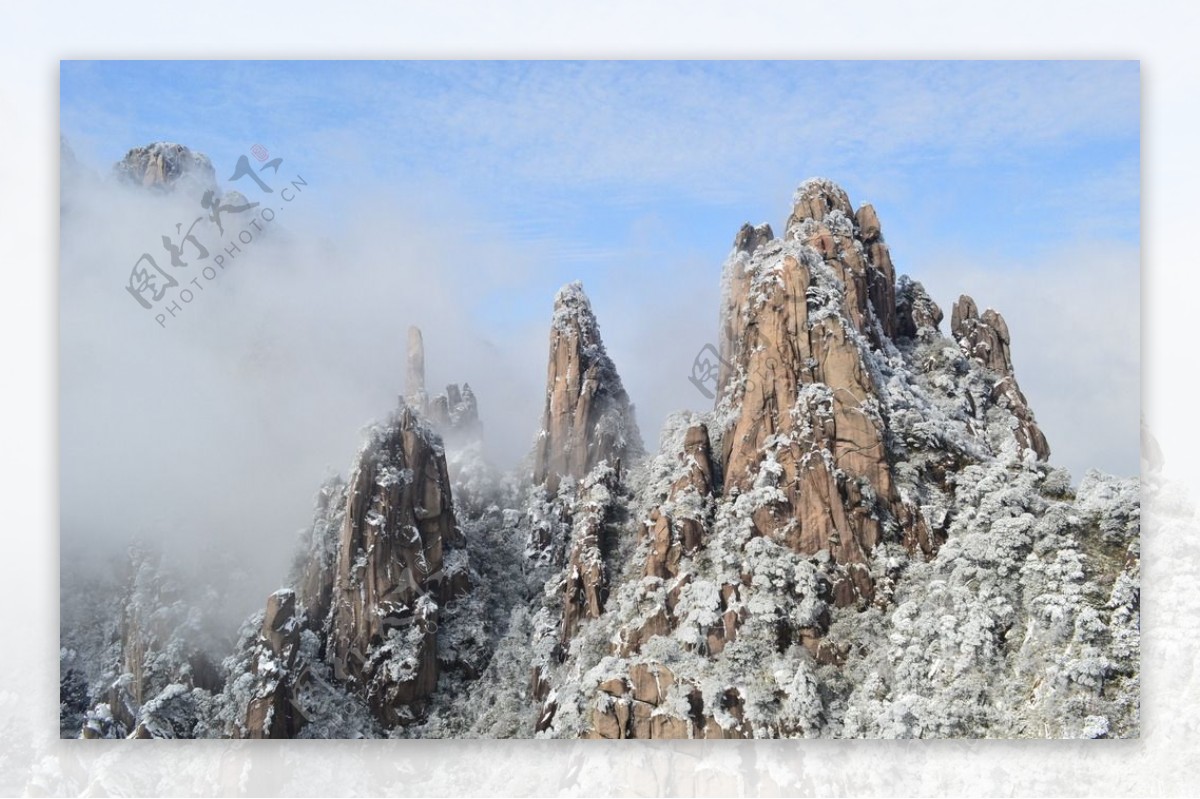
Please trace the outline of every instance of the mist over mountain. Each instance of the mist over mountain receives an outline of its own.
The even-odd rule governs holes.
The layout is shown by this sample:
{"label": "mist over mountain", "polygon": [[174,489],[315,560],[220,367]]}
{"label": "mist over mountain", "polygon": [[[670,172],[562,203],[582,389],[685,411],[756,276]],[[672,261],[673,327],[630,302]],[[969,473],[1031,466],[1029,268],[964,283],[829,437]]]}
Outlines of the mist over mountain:
{"label": "mist over mountain", "polygon": [[[604,338],[605,323],[579,282],[525,303],[546,307],[537,360],[526,364],[479,345],[463,296],[489,285],[451,287],[398,270],[383,286],[355,265],[396,255],[369,238],[316,253],[296,233],[303,217],[264,219],[265,199],[221,185],[208,159],[177,144],[132,149],[109,176],[88,174],[74,161],[63,167],[63,460],[62,732],[87,738],[565,737],[570,738],[947,737],[1135,737],[1139,734],[1140,482],[1089,472],[1072,483],[1020,387],[1005,316],[965,294],[945,313],[916,278],[898,273],[877,212],[825,178],[800,183],[781,227],[744,225],[712,279],[714,343],[698,354],[689,376],[713,407],[674,414],[652,431]],[[320,323],[326,302],[362,302],[362,292],[394,291],[398,313],[351,331]],[[227,264],[172,313],[163,309],[222,251]],[[311,340],[278,341],[273,321],[310,315]],[[199,200],[205,210],[228,207],[227,232],[201,213],[196,242],[182,244]],[[283,518],[277,511],[307,478],[315,501]],[[211,431],[218,427],[243,439],[236,449],[213,449]],[[321,261],[335,257],[347,270],[332,285]],[[95,268],[122,254],[134,273]],[[425,231],[431,259],[446,248],[436,231]],[[170,451],[181,466],[143,473]],[[233,240],[255,213],[264,229]],[[295,467],[275,474],[282,447]],[[250,338],[254,357],[229,360]],[[299,197],[305,183],[281,169]],[[155,265],[134,260],[156,246]]]}

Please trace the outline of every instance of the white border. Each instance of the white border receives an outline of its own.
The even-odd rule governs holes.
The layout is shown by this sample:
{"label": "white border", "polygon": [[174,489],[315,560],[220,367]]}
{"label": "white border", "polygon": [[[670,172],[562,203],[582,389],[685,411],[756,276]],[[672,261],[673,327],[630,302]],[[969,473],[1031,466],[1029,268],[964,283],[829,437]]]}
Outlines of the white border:
{"label": "white border", "polygon": [[[1191,422],[1198,270],[1193,260],[1198,75],[1195,37],[1200,5],[1168,2],[887,2],[630,2],[411,2],[404,5],[218,1],[175,6],[160,2],[6,6],[0,30],[0,255],[7,279],[0,295],[4,435],[0,440],[3,542],[0,561],[0,792],[50,793],[333,795],[577,794],[1142,795],[1193,793],[1198,771],[1197,557],[1187,485],[1195,485],[1198,426]],[[666,58],[1116,58],[1141,60],[1143,81],[1143,369],[1145,415],[1161,441],[1171,482],[1144,532],[1145,615],[1143,740],[1123,742],[790,742],[623,744],[619,748],[593,742],[389,742],[117,744],[58,742],[54,697],[57,671],[57,188],[59,58],[208,58],[633,57]]]}

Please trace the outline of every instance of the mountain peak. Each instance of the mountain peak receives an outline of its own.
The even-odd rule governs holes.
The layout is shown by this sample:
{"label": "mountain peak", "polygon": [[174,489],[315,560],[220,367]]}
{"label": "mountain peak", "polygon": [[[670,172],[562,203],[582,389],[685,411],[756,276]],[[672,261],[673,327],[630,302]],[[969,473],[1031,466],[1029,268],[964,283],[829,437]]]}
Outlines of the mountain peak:
{"label": "mountain peak", "polygon": [[839,211],[850,219],[854,219],[854,212],[847,194],[839,185],[826,178],[814,177],[802,182],[793,194],[793,210],[786,227],[789,234],[799,225],[807,220],[823,223],[832,211]]}
{"label": "mountain peak", "polygon": [[604,460],[615,466],[623,457],[642,453],[642,444],[631,403],[614,364],[605,349],[594,312],[580,282],[566,284],[557,294],[550,333],[550,349],[542,429],[536,446],[534,480],[555,491],[562,476],[581,478]]}
{"label": "mountain peak", "polygon": [[130,184],[167,192],[182,190],[189,192],[200,192],[217,189],[216,175],[211,160],[206,155],[174,142],[159,141],[130,149],[121,161],[114,165],[114,171],[120,180]]}

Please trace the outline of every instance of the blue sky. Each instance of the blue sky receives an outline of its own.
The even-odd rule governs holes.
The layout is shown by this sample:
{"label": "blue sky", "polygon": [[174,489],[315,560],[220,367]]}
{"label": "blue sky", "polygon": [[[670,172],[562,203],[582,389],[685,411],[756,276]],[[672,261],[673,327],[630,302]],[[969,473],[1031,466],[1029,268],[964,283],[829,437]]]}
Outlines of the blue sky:
{"label": "blue sky", "polygon": [[[426,224],[454,241],[461,258],[504,263],[503,275],[480,268],[479,284],[461,292],[472,319],[495,347],[533,327],[543,331],[555,289],[581,278],[600,317],[601,329],[634,397],[649,442],[670,408],[705,405],[685,381],[692,354],[715,335],[720,266],[741,223],[769,221],[780,232],[795,185],[816,174],[839,181],[855,204],[874,203],[899,271],[923,281],[946,312],[960,291],[1002,311],[1009,320],[1018,375],[1057,456],[1077,477],[1090,465],[1123,474],[1137,473],[1140,76],[1137,62],[62,62],[61,129],[81,160],[105,170],[131,147],[157,140],[177,141],[209,154],[223,179],[251,145],[260,142],[313,184],[310,221],[333,236],[377,213],[397,220],[370,233],[382,238]],[[459,286],[477,273],[439,266]],[[535,384],[545,362],[537,362],[524,380]],[[662,356],[644,357],[649,342]]]}

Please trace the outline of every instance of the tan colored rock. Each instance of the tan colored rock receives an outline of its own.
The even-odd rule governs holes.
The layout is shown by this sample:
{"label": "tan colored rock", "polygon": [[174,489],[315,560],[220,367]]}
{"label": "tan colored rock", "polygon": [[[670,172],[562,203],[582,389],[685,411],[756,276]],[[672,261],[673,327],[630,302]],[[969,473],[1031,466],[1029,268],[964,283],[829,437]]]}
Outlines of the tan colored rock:
{"label": "tan colored rock", "polygon": [[667,578],[673,575],[678,567],[680,552],[679,546],[673,542],[670,518],[657,508],[652,511],[646,528],[650,530],[651,545],[644,572],[648,576],[656,576]]}
{"label": "tan colored rock", "polygon": [[675,681],[674,675],[670,669],[658,663],[634,663],[629,670],[629,681],[632,687],[632,694],[634,699],[653,705],[658,705],[664,700],[668,691]]}
{"label": "tan colored rock", "polygon": [[848,219],[854,219],[854,212],[846,192],[830,180],[816,178],[805,181],[797,191],[794,199],[793,210],[787,222],[786,230],[788,235],[794,234],[799,226],[806,220],[823,221],[833,211],[839,211]]}
{"label": "tan colored rock", "polygon": [[868,273],[868,292],[875,315],[885,336],[892,339],[897,335],[898,323],[895,285],[896,277],[889,250],[883,239],[878,217],[872,205],[867,204],[860,208],[856,216],[862,243],[867,253]]}
{"label": "tan colored rock", "polygon": [[261,629],[261,633],[273,654],[281,660],[286,667],[290,667],[294,664],[300,638],[300,625],[296,615],[296,594],[293,590],[285,589],[276,592],[269,597]]}
{"label": "tan colored rock", "polygon": [[871,243],[882,239],[882,232],[877,213],[872,204],[863,204],[855,214],[855,219],[859,229],[859,234],[864,243]]}
{"label": "tan colored rock", "polygon": [[592,490],[598,490],[601,495],[607,496],[618,490],[618,473],[611,469],[594,471],[581,485],[585,501],[583,507],[573,520],[564,591],[564,604],[561,642],[565,645],[570,641],[582,620],[599,618],[604,609],[609,591],[604,534],[608,519],[609,505],[588,502]]}
{"label": "tan colored rock", "polygon": [[534,483],[545,484],[552,493],[556,491],[562,477],[582,478],[603,460],[613,464],[642,453],[642,444],[634,416],[634,410],[614,365],[605,350],[591,306],[579,283],[572,283],[560,290],[557,296],[551,333],[546,395],[541,434],[535,448]]}
{"label": "tan colored rock", "polygon": [[425,365],[423,339],[422,331],[417,326],[410,326],[408,330],[407,355],[407,365],[405,389],[408,403],[422,414],[427,413],[427,397],[425,385]]}
{"label": "tan colored rock", "polygon": [[1009,409],[1016,418],[1018,423],[1014,432],[1019,446],[1034,452],[1038,460],[1047,461],[1051,451],[1047,439],[1037,424],[1027,399],[1016,383],[1015,376],[1011,375],[996,382],[990,400],[995,404]]}
{"label": "tan colored rock", "polygon": [[743,321],[740,310],[746,298],[745,292],[749,285],[745,267],[750,257],[763,246],[771,246],[773,251],[779,250],[779,243],[772,241],[770,227],[765,225],[754,228],[747,224],[743,226],[735,239],[734,254],[727,260],[722,283],[720,342],[717,396],[718,402],[734,375],[733,367],[734,347],[744,336]]}
{"label": "tan colored rock", "polygon": [[[704,546],[709,520],[705,518],[694,518],[681,510],[673,517],[660,507],[652,510],[645,527],[652,541],[643,574],[668,579],[678,574],[682,557],[693,555]],[[697,423],[687,429],[679,458],[682,472],[672,485],[668,494],[668,504],[673,503],[690,491],[703,499],[710,499],[714,494],[712,456],[707,426]]]}
{"label": "tan colored rock", "polygon": [[[786,499],[765,507],[754,519],[761,533],[777,536],[801,553],[812,554],[827,548],[838,563],[862,563],[881,538],[880,516],[895,495],[883,444],[883,423],[867,406],[877,393],[841,317],[811,319],[806,297],[814,281],[811,265],[785,254],[760,306],[747,300],[741,310],[746,323],[757,332],[756,344],[736,347],[735,361],[749,378],[744,387],[730,386],[730,398],[739,410],[732,427],[724,436],[725,490],[735,487],[744,492],[752,489],[769,446],[780,473],[778,484]],[[882,507],[868,500],[862,489],[869,488]]]}
{"label": "tan colored rock", "polygon": [[[584,737],[612,739],[619,738],[641,739],[736,738],[751,737],[750,726],[746,723],[741,695],[736,688],[729,688],[720,695],[720,712],[706,712],[700,689],[691,683],[677,684],[675,674],[660,662],[637,662],[629,667],[629,683],[632,687],[630,695],[615,699],[602,696],[593,707],[590,728]],[[671,691],[680,692],[687,698],[687,712],[682,716],[665,700]],[[728,726],[724,727],[715,719],[719,715]]]}
{"label": "tan colored rock", "polygon": [[943,319],[943,312],[927,293],[921,283],[905,278],[901,279],[896,291],[897,336],[905,338],[914,339],[927,339],[938,334],[940,324]]}
{"label": "tan colored rock", "polygon": [[989,308],[981,318],[973,298],[963,294],[954,305],[951,318],[951,331],[966,354],[998,374],[1011,374],[1012,368],[1008,327],[1001,316]]}
{"label": "tan colored rock", "polygon": [[437,627],[444,549],[463,544],[455,519],[444,455],[435,433],[405,406],[389,424],[375,431],[359,457],[347,489],[347,509],[339,540],[330,631],[329,655],[336,677],[360,688],[374,713],[389,727],[410,722],[421,715],[425,700],[432,694],[438,680]]}
{"label": "tan colored rock", "polygon": [[962,295],[954,306],[951,319],[951,331],[964,353],[994,373],[997,377],[988,401],[993,405],[1009,409],[1018,422],[1014,433],[1019,446],[1032,451],[1039,460],[1047,460],[1050,453],[1049,444],[1037,424],[1027,400],[1017,384],[1011,358],[1009,329],[1002,315],[989,308],[981,316],[973,299],[967,295]]}
{"label": "tan colored rock", "polygon": [[608,704],[605,708],[594,708],[592,716],[592,728],[588,737],[607,739],[623,739],[627,737],[631,715],[630,701],[623,699],[617,699]]}
{"label": "tan colored rock", "polygon": [[[865,205],[856,219],[844,192],[827,181],[813,180],[801,185],[787,231],[796,244],[759,247],[751,257],[737,250],[726,265],[722,351],[730,362],[719,385],[721,406],[731,408],[733,421],[723,434],[724,493],[752,491],[763,472],[784,496],[759,508],[753,516],[756,529],[807,555],[827,550],[836,564],[869,566],[871,553],[882,538],[885,519],[916,524],[912,514],[903,514],[884,445],[886,426],[876,407],[879,390],[864,364],[864,341],[879,344],[875,334],[902,326],[895,310],[894,272],[885,249],[876,248],[873,263],[870,245],[883,245],[875,209]],[[854,569],[834,589],[839,605],[873,597],[865,569]],[[830,283],[823,267],[838,280]]]}
{"label": "tan colored rock", "polygon": [[608,592],[607,578],[603,555],[600,546],[604,520],[593,516],[583,520],[576,528],[581,531],[581,536],[573,547],[568,564],[568,574],[565,590],[565,601],[562,639],[565,643],[572,638],[581,618],[598,618],[603,611]]}
{"label": "tan colored rock", "polygon": [[251,700],[248,706],[245,724],[247,739],[288,739],[295,738],[302,728],[306,720],[291,699],[289,690],[284,685],[279,685],[264,695]]}
{"label": "tan colored rock", "polygon": [[734,248],[751,255],[760,247],[770,242],[774,237],[771,227],[767,223],[756,227],[746,223],[739,231],[735,239]]}
{"label": "tan colored rock", "polygon": [[691,723],[687,720],[663,713],[656,713],[651,718],[651,738],[660,740],[667,739],[689,739],[692,728]]}
{"label": "tan colored rock", "polygon": [[788,223],[788,237],[808,245],[818,252],[844,284],[844,311],[854,328],[867,337],[876,348],[881,347],[884,339],[895,337],[897,329],[895,271],[888,248],[882,237],[878,218],[873,206],[866,205],[854,214],[846,193],[828,180],[814,179],[804,183],[797,192],[794,209]]}
{"label": "tan colored rock", "polygon": [[688,490],[693,490],[702,497],[713,492],[713,469],[709,433],[705,424],[693,424],[685,433],[682,460],[688,467],[687,472],[672,484],[670,498],[675,499]]}
{"label": "tan colored rock", "polygon": [[661,608],[635,627],[627,627],[622,629],[620,633],[621,640],[617,648],[620,656],[625,657],[637,653],[652,638],[657,635],[668,635],[671,630],[671,625],[665,608]]}
{"label": "tan colored rock", "polygon": [[620,677],[611,678],[600,683],[598,687],[599,691],[615,696],[622,696],[627,692],[628,688],[626,680]]}
{"label": "tan colored rock", "polygon": [[654,707],[643,702],[635,701],[630,704],[632,710],[629,729],[629,738],[647,740],[652,738]]}

